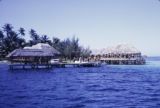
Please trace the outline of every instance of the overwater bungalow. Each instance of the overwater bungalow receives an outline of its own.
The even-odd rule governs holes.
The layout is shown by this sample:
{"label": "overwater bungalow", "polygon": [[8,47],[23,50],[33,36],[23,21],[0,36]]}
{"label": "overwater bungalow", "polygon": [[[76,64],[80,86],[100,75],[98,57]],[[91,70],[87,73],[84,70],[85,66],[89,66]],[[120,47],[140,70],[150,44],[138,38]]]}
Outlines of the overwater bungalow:
{"label": "overwater bungalow", "polygon": [[39,68],[37,67],[42,66],[48,68],[50,68],[51,67],[50,60],[54,58],[57,58],[60,54],[61,53],[54,48],[47,44],[41,43],[37,43],[39,44],[34,45],[31,47],[25,47],[22,49],[17,49],[13,51],[9,54],[8,53],[7,57],[11,64],[10,65],[11,70],[14,67],[18,66],[24,68],[30,67],[33,68]]}
{"label": "overwater bungalow", "polygon": [[145,64],[145,60],[143,56],[142,57],[141,52],[134,47],[130,45],[126,44],[120,44],[122,45],[118,45],[115,47],[110,47],[99,50],[97,50],[93,51],[92,56],[91,54],[91,58],[97,61],[99,61],[109,64],[116,64],[135,65]]}

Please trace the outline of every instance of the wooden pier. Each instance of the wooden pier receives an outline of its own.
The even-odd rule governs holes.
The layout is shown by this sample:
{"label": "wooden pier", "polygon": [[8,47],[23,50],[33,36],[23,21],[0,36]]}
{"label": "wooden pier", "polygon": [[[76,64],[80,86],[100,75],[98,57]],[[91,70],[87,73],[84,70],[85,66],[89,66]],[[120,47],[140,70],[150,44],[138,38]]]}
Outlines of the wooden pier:
{"label": "wooden pier", "polygon": [[87,62],[85,63],[60,63],[52,64],[53,67],[65,67],[63,68],[68,67],[99,67],[102,65],[100,63],[94,62]]}
{"label": "wooden pier", "polygon": [[19,69],[25,69],[23,70],[28,69],[52,69],[53,67],[56,68],[60,68],[75,67],[99,67],[102,65],[100,63],[94,62],[90,62],[88,63],[62,63],[48,64],[9,64],[9,68],[12,70]]}
{"label": "wooden pier", "polygon": [[50,64],[9,64],[9,69],[13,70],[20,69],[25,69],[23,70],[28,69],[51,69],[52,67],[52,65]]}
{"label": "wooden pier", "polygon": [[137,58],[139,59],[135,58],[101,58],[100,62],[101,60],[101,63],[105,63],[109,65],[141,65],[145,64],[145,60],[142,58]]}

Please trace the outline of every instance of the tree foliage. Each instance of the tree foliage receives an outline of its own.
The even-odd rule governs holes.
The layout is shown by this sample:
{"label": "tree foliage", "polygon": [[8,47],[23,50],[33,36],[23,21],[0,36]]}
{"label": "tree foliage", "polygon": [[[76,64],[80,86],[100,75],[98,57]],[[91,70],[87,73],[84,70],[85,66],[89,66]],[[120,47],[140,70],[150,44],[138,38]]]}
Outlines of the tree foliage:
{"label": "tree foliage", "polygon": [[38,43],[46,43],[50,45],[56,49],[61,52],[61,57],[69,59],[72,59],[82,57],[88,57],[90,55],[91,51],[89,48],[85,48],[81,46],[80,46],[78,38],[74,36],[71,38],[67,38],[63,40],[58,39],[60,38],[54,37],[51,39],[46,35],[40,35],[33,29],[29,30],[30,40],[26,41],[24,38],[26,33],[24,28],[20,27],[18,31],[14,31],[14,27],[10,24],[5,24],[0,31],[0,58],[3,58],[12,51],[16,49],[25,47],[26,46],[30,46],[34,45]]}
{"label": "tree foliage", "polygon": [[[15,49],[24,47],[25,43],[25,40],[20,36],[22,32],[17,31],[19,32],[17,32],[13,30],[13,26],[10,24],[5,24],[2,28],[2,30],[0,32],[0,56],[3,57],[4,57],[9,53]],[[24,30],[23,33],[24,35]]]}

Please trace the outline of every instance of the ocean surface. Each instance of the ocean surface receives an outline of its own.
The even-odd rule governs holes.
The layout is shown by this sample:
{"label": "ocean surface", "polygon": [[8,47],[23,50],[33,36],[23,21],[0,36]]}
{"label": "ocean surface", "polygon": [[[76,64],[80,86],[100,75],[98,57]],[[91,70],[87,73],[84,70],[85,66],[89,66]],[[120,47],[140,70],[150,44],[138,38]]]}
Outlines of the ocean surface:
{"label": "ocean surface", "polygon": [[49,70],[45,69],[37,70],[13,70],[15,71],[8,70],[7,64],[1,63],[0,66],[0,108],[160,108],[160,60],[152,59],[148,59],[146,65],[105,65],[101,67],[95,68],[56,68]]}

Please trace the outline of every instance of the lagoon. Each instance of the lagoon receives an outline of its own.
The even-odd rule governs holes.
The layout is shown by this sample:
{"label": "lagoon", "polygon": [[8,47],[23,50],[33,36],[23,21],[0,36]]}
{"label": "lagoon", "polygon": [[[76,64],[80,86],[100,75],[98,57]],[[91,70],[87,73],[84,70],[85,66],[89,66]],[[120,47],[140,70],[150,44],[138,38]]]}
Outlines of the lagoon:
{"label": "lagoon", "polygon": [[103,65],[102,67],[78,68],[54,68],[50,70],[45,69],[35,70],[9,70],[7,64],[3,63],[0,64],[0,108],[61,108],[108,108],[115,107],[113,108],[120,107],[124,108],[133,107],[160,107],[160,61],[158,60],[148,59],[146,65]]}

